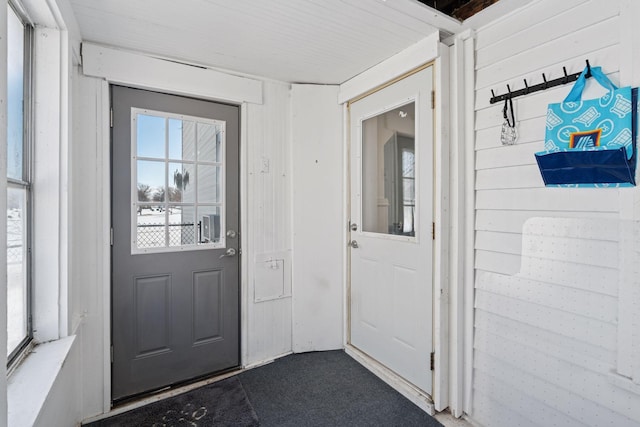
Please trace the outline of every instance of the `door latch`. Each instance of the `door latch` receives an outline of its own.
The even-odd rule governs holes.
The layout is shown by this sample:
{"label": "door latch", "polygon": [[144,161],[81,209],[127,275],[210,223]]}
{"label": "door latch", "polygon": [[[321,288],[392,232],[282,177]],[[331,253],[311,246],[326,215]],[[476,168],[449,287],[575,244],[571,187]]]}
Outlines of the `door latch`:
{"label": "door latch", "polygon": [[225,253],[220,256],[219,258],[221,259],[225,257],[232,257],[236,255],[237,253],[236,249],[232,248],[228,248]]}

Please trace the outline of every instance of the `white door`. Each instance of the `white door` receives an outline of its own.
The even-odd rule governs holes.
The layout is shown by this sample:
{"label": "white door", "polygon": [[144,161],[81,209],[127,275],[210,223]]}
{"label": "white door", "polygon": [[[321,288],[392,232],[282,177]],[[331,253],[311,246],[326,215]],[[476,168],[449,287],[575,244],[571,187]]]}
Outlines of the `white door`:
{"label": "white door", "polygon": [[433,110],[431,104],[433,77],[433,67],[428,67],[350,105],[351,171],[351,238],[350,343],[428,394],[432,394],[432,372],[430,368],[430,354],[433,348],[432,338],[433,182]]}

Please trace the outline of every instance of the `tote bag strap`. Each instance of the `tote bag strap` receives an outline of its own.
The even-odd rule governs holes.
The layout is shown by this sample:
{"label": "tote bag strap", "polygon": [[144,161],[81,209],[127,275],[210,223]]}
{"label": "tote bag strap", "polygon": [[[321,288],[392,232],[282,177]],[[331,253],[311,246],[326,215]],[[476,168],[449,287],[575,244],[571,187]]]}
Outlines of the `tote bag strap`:
{"label": "tote bag strap", "polygon": [[[582,99],[582,94],[586,85],[586,75],[589,70],[589,66],[585,68],[576,81],[572,89],[563,102],[565,103],[570,102],[578,102]],[[591,67],[591,74],[600,85],[612,92],[617,89],[617,86],[612,83],[606,75],[602,72],[601,67],[597,66],[598,67]]]}

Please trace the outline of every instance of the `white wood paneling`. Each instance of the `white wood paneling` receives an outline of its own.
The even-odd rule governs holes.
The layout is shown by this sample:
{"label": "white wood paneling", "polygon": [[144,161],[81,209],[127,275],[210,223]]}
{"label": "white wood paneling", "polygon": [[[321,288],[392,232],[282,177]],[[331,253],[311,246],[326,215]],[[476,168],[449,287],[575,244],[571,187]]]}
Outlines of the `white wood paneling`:
{"label": "white wood paneling", "polygon": [[[611,374],[617,370],[618,336],[618,297],[616,291],[621,269],[635,258],[626,259],[619,254],[630,251],[637,253],[632,247],[620,252],[620,241],[630,234],[628,228],[612,220],[536,218],[524,224],[523,271],[517,275],[505,275],[481,271],[477,275],[474,372],[475,407],[501,403],[524,422],[542,423],[541,414],[552,414],[566,425],[635,425],[640,419],[639,395],[612,381]],[[479,410],[472,413],[472,418],[485,425],[512,425],[490,412]]]}
{"label": "white wood paneling", "polygon": [[532,217],[560,217],[581,218],[583,217],[609,219],[617,213],[586,212],[576,211],[546,211],[542,210],[538,211],[524,210],[520,211],[516,210],[478,210],[476,218],[476,230],[481,231],[496,231],[512,233],[521,233],[524,225],[525,221]]}
{"label": "white wood paneling", "polygon": [[593,212],[619,212],[619,190],[613,189],[577,189],[555,188],[546,188],[542,187],[524,190],[518,189],[492,190],[481,190],[477,191],[476,209],[531,210],[545,210],[556,211],[573,210]]}
{"label": "white wood paneling", "polygon": [[110,290],[101,288],[105,275],[103,260],[109,257],[109,242],[102,237],[109,235],[110,221],[108,216],[109,206],[103,202],[110,199],[109,188],[103,187],[105,173],[109,182],[109,171],[103,169],[103,154],[109,152],[108,143],[102,137],[102,122],[106,116],[103,107],[108,101],[103,98],[103,81],[75,74],[75,80],[72,104],[75,119],[71,146],[70,168],[72,177],[69,190],[72,196],[71,220],[75,227],[70,244],[70,256],[73,261],[70,275],[72,290],[79,298],[77,310],[81,312],[82,319],[78,331],[78,344],[82,355],[79,366],[82,389],[82,416],[86,417],[101,413],[104,409],[105,402],[110,402],[110,384],[105,384],[105,379],[110,379],[110,374],[103,371],[109,350],[103,345],[110,340],[110,330],[104,326],[105,319],[109,319],[108,309]]}
{"label": "white wood paneling", "polygon": [[241,102],[262,103],[262,83],[258,80],[235,76],[230,74],[196,67],[191,67],[177,63],[85,42],[82,47],[83,65],[84,75],[105,78],[114,83],[143,88],[169,90],[173,93],[192,96],[196,93],[199,98],[228,101]]}
{"label": "white wood paneling", "polygon": [[[522,23],[523,19],[528,19],[528,25],[508,34],[503,26],[494,25],[499,32],[495,35],[498,37],[493,43],[478,47],[478,57],[477,66],[482,69],[494,63],[508,59],[515,53],[519,54],[544,45],[567,36],[573,32],[575,28],[582,28],[584,15],[576,11],[584,0],[563,1],[559,4],[553,0],[546,0],[541,2],[536,2],[529,7],[525,13],[520,13],[509,19],[511,25]],[[602,0],[589,2],[589,7],[593,13],[600,15],[602,21],[617,15],[619,10],[611,1]],[[485,31],[482,43],[487,43]]]}
{"label": "white wood paneling", "polygon": [[60,163],[50,159],[61,159],[62,151],[67,142],[62,132],[63,118],[69,112],[60,110],[62,99],[62,72],[60,62],[60,54],[62,47],[61,32],[55,29],[39,28],[34,33],[35,41],[34,45],[35,55],[39,60],[34,67],[34,95],[38,101],[34,106],[34,128],[33,171],[32,185],[34,198],[39,201],[33,205],[33,272],[32,279],[33,283],[47,283],[48,286],[34,287],[33,304],[38,308],[33,314],[34,337],[37,341],[44,342],[60,338],[60,305],[66,306],[66,302],[60,301],[62,287],[66,288],[66,283],[60,284],[61,265],[60,248],[60,227],[66,228],[67,224],[61,224],[61,199],[66,192],[61,187],[62,175],[67,171],[62,171]]}
{"label": "white wood paneling", "polygon": [[[625,1],[585,0],[538,0],[477,31],[477,49],[475,121],[476,220],[476,276],[473,407],[470,415],[478,424],[496,426],[528,425],[598,426],[607,425],[631,426],[640,423],[640,395],[616,385],[612,378],[619,365],[618,353],[625,346],[619,342],[619,282],[623,280],[619,244],[622,229],[617,221],[631,191],[545,188],[536,166],[534,153],[543,149],[547,103],[562,101],[570,89],[570,84],[517,98],[513,101],[520,139],[512,146],[501,146],[502,104],[490,105],[491,89],[498,94],[506,93],[506,83],[514,90],[524,87],[523,78],[531,85],[542,82],[541,72],[549,79],[560,77],[564,65],[569,73],[581,70],[587,58],[593,66],[599,65],[615,83],[625,86],[621,58],[631,54],[622,50],[620,25],[630,19],[619,15],[629,9],[621,6]],[[590,84],[586,98],[600,96],[598,85]]]}
{"label": "white wood paneling", "polygon": [[[506,59],[495,63],[487,59],[487,65],[477,69],[476,84],[477,88],[484,88],[496,82],[505,81],[517,75],[523,75],[549,64],[561,63],[567,60],[568,53],[574,57],[588,57],[591,53],[619,43],[619,32],[607,30],[620,24],[616,16],[601,17],[590,1],[582,8],[575,8],[573,12],[579,15],[583,18],[581,22],[575,22],[576,27],[565,27],[566,35],[562,37],[527,48],[512,44],[511,49],[501,53],[507,57]],[[531,38],[534,43],[546,32],[551,30],[552,26],[546,27],[542,26],[534,29],[537,31],[531,33]],[[587,14],[598,18],[598,21],[592,22],[586,27],[584,19]],[[567,53],[566,46],[571,46],[571,51]],[[527,21],[531,22],[532,17],[526,16]],[[611,2],[611,10],[617,3]],[[526,24],[523,28],[530,28]]]}
{"label": "white wood paneling", "polygon": [[[247,204],[244,208],[248,214],[246,236],[247,247],[243,247],[243,255],[249,263],[246,300],[247,321],[243,364],[252,365],[292,352],[292,309],[291,294],[263,301],[256,302],[253,295],[260,294],[260,286],[267,286],[256,275],[256,264],[271,254],[275,258],[280,258],[283,252],[291,252],[292,247],[291,202],[291,176],[290,85],[276,82],[264,82],[264,105],[249,104],[247,110],[246,136],[247,170]],[[284,268],[288,270],[287,274],[291,277],[290,257],[285,257]]]}
{"label": "white wood paneling", "polygon": [[[483,334],[492,334],[504,340],[517,342],[529,346],[549,355],[553,355],[565,361],[574,363],[586,369],[594,369],[604,373],[615,361],[615,351],[600,347],[596,347],[574,338],[549,330],[542,334],[537,326],[515,321],[496,314],[484,311],[477,311],[476,320],[478,338]],[[484,330],[485,326],[490,326],[490,330]]]}
{"label": "white wood paneling", "polygon": [[355,98],[408,72],[428,62],[433,60],[438,56],[439,46],[439,39],[438,34],[432,34],[377,65],[356,76],[340,85],[340,91],[338,97],[338,102],[343,103]]}
{"label": "white wood paneling", "polygon": [[[289,82],[339,84],[366,70],[419,41],[429,34],[438,34],[437,28],[432,24],[439,12],[426,7],[412,8],[394,7],[378,0],[328,0],[318,1],[296,0],[277,0],[266,2],[259,0],[226,1],[220,0],[197,1],[145,0],[140,1],[116,0],[105,2],[96,2],[92,0],[70,0],[85,40],[197,64]],[[446,17],[446,22],[458,29],[461,25]]]}
{"label": "white wood paneling", "polygon": [[295,290],[293,297],[293,351],[298,352],[339,349],[343,347],[343,276],[343,259],[346,246],[342,238],[343,190],[342,172],[343,168],[342,121],[342,109],[338,103],[338,86],[293,85],[291,93],[292,129],[293,240],[294,266],[293,279]]}

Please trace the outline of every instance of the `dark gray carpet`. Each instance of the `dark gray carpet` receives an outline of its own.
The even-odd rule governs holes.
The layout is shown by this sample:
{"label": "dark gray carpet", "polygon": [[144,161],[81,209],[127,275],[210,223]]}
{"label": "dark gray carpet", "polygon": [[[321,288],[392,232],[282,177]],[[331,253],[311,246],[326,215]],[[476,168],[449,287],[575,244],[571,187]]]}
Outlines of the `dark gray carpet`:
{"label": "dark gray carpet", "polygon": [[228,426],[260,426],[258,419],[254,410],[248,400],[242,385],[237,377],[232,377],[183,394],[138,408],[110,418],[85,425],[93,427],[137,427],[141,426],[158,427],[181,426],[199,427]]}
{"label": "dark gray carpet", "polygon": [[328,351],[291,355],[264,366],[244,372],[239,377],[260,421],[260,426],[294,426],[298,427],[319,426],[441,426],[441,424],[394,390],[342,351]]}
{"label": "dark gray carpet", "polygon": [[237,376],[103,420],[86,425],[93,427],[183,426],[198,427],[221,426],[306,427],[317,426],[348,427],[371,426],[402,426],[443,427],[440,423],[428,415],[342,351],[329,351],[291,355],[277,360],[270,364],[241,373]]}

